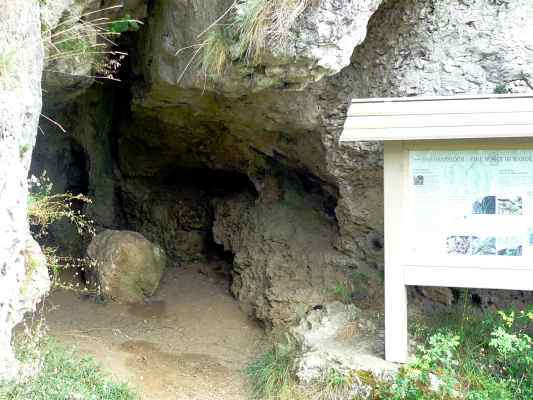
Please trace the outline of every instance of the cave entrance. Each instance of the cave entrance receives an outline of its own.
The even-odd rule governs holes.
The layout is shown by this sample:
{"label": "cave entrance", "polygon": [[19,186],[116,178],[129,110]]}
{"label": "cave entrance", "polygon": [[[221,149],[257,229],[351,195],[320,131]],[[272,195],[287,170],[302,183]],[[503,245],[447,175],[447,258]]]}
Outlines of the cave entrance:
{"label": "cave entrance", "polygon": [[218,200],[246,191],[254,192],[253,186],[244,174],[204,169],[185,169],[166,174],[159,174],[158,178],[122,177],[120,185],[123,215],[122,225],[116,228],[136,230],[166,250],[170,261],[156,293],[142,304],[121,304],[107,301],[75,291],[56,290],[46,299],[47,321],[50,333],[63,343],[76,345],[79,352],[92,355],[117,377],[139,388],[146,399],[171,400],[178,398],[215,398],[223,400],[244,400],[248,398],[246,379],[242,371],[256,354],[257,344],[263,337],[263,328],[240,309],[238,302],[230,293],[231,273],[233,256],[214,240],[212,231],[215,207]]}
{"label": "cave entrance", "polygon": [[226,264],[223,269],[227,272],[233,262],[233,254],[216,242],[213,235],[214,209],[218,201],[230,196],[245,192],[256,195],[255,188],[246,175],[233,171],[198,168],[186,168],[161,172],[157,178],[135,177],[124,177],[121,186],[122,213],[125,217],[121,228],[139,232],[147,238],[163,247],[173,266],[177,267],[189,263],[200,262]]}

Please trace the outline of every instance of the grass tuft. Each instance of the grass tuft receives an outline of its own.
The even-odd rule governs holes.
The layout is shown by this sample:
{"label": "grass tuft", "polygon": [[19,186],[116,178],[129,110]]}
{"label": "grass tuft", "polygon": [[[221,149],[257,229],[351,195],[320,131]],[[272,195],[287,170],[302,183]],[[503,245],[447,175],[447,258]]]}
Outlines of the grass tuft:
{"label": "grass tuft", "polygon": [[[192,56],[178,79],[179,82],[193,63],[198,61],[197,57],[201,52],[200,61],[205,77],[211,79],[221,78],[231,64],[237,60],[249,64],[256,65],[262,62],[267,49],[285,49],[289,43],[290,31],[296,21],[311,4],[313,0],[236,0],[227,11],[197,37],[202,41],[177,51],[177,55],[188,49],[194,49]],[[236,49],[236,53],[233,57],[231,49]],[[222,19],[228,22],[222,23]]]}
{"label": "grass tuft", "polygon": [[316,392],[314,398],[317,400],[344,400],[353,398],[352,393],[352,378],[348,374],[344,374],[332,368],[327,371],[322,378],[322,379],[314,384]]}
{"label": "grass tuft", "polygon": [[204,44],[202,64],[202,68],[205,76],[209,78],[223,76],[227,68],[231,63],[231,55],[229,49],[229,42],[225,32],[221,27],[217,27],[205,33],[207,36]]}
{"label": "grass tuft", "polygon": [[285,336],[284,340],[277,343],[272,344],[271,348],[248,366],[245,371],[251,383],[253,396],[254,399],[271,400],[294,400],[299,398],[296,382],[294,375],[294,365],[298,350],[297,344],[289,336]]}

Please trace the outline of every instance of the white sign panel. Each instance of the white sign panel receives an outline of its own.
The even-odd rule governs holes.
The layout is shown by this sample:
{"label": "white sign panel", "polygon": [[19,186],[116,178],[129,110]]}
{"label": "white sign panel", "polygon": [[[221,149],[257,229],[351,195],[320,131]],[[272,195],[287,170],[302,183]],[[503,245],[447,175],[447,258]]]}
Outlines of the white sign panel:
{"label": "white sign panel", "polygon": [[533,141],[518,141],[492,142],[476,140],[467,142],[439,141],[428,143],[421,141],[385,141],[384,162],[385,192],[385,294],[386,358],[391,361],[406,362],[408,349],[407,328],[407,305],[406,286],[410,285],[528,290],[533,290]]}
{"label": "white sign panel", "polygon": [[410,265],[473,265],[517,267],[526,267],[533,264],[533,150],[411,150],[409,154],[408,211],[407,222],[410,232],[405,257]]}

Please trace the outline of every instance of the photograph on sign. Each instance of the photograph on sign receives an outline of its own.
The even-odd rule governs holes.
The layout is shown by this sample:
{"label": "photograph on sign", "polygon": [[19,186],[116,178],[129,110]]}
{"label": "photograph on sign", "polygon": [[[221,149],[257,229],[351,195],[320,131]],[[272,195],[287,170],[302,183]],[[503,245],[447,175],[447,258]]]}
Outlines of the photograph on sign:
{"label": "photograph on sign", "polygon": [[406,256],[410,263],[433,265],[438,263],[473,265],[482,261],[501,263],[503,259],[514,265],[529,265],[533,255],[533,229],[530,224],[533,217],[533,150],[411,150],[409,154],[409,166],[407,219],[411,238],[406,247]]}

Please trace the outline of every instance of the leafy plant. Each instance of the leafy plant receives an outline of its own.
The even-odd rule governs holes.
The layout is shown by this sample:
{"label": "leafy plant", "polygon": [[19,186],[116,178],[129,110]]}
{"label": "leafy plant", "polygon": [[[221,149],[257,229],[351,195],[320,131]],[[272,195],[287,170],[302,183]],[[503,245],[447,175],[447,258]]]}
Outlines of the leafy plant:
{"label": "leafy plant", "polygon": [[517,311],[490,313],[480,316],[471,314],[465,307],[461,318],[447,318],[448,325],[437,329],[436,333],[429,327],[417,331],[423,335],[429,335],[425,345],[420,347],[414,360],[401,370],[393,383],[381,383],[377,388],[375,398],[385,400],[442,400],[512,400],[527,400],[533,398],[533,379],[530,372],[533,362],[533,347],[527,330],[531,328],[533,319],[532,309]]}
{"label": "leafy plant", "polygon": [[87,233],[94,234],[93,222],[74,206],[77,204],[91,204],[91,199],[81,194],[76,195],[69,193],[52,194],[53,185],[45,171],[39,178],[32,176],[29,180],[28,216],[36,239],[42,239],[47,235],[49,226],[53,223],[61,219],[65,219],[75,225],[80,236]]}
{"label": "leafy plant", "polygon": [[136,20],[132,19],[130,15],[126,15],[125,18],[116,20],[111,22],[110,27],[111,32],[119,34],[129,31],[138,31],[140,28],[140,22]]}
{"label": "leafy plant", "polygon": [[509,89],[505,83],[499,83],[501,84],[497,84],[494,89],[494,94],[507,94],[512,92],[511,89]]}

